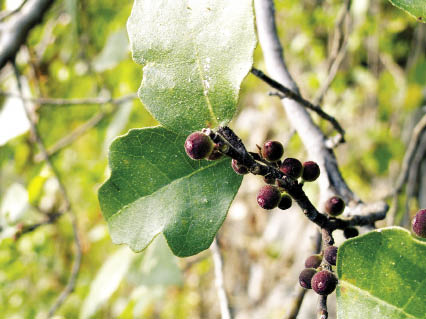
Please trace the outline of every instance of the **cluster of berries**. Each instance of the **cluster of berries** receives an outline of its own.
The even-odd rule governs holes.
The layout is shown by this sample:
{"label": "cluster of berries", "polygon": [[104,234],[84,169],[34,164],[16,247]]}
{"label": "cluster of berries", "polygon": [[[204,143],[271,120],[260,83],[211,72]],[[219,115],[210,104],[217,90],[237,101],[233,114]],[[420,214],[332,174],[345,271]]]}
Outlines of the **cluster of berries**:
{"label": "cluster of berries", "polygon": [[[319,167],[314,161],[308,161],[302,164],[300,161],[294,158],[287,158],[282,161],[280,160],[284,153],[284,147],[279,141],[268,141],[264,143],[263,147],[259,147],[259,156],[260,160],[265,161],[269,164],[274,166],[280,170],[285,175],[294,179],[301,177],[304,182],[308,182],[315,181],[321,173]],[[283,210],[290,208],[292,204],[292,200],[291,197],[280,189],[279,181],[275,181],[275,179],[265,175],[264,180],[268,185],[263,186],[258,193],[257,197],[257,201],[260,207],[269,210],[277,207]],[[233,159],[232,162],[232,167],[237,174],[246,174],[249,172],[248,168],[242,165]]]}

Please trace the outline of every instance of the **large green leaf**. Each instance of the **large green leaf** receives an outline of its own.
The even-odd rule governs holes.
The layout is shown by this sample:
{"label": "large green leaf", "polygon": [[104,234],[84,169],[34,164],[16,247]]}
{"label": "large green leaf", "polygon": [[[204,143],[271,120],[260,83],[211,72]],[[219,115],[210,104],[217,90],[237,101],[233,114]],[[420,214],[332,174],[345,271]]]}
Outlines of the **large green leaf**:
{"label": "large green leaf", "polygon": [[426,242],[414,238],[407,230],[397,227],[392,227],[371,232],[367,234],[347,241],[339,248],[337,264],[337,270],[339,278],[339,283],[337,292],[338,312],[338,319],[377,319],[381,318],[392,319],[401,319],[405,318],[422,319],[426,318]]}
{"label": "large green leaf", "polygon": [[240,84],[252,65],[252,56],[256,41],[255,34],[252,0],[240,0],[236,1],[222,0],[135,0],[127,26],[134,60],[143,65],[143,80],[138,94],[146,107],[162,125],[180,134],[186,134],[204,127],[212,127],[229,122],[235,113]]}
{"label": "large green leaf", "polygon": [[393,5],[407,12],[411,15],[413,16],[419,21],[426,23],[426,0],[389,0]]}
{"label": "large green leaf", "polygon": [[108,223],[112,239],[116,244],[127,243],[134,251],[142,251],[158,233],[163,232],[170,247],[176,256],[189,256],[208,248],[225,217],[228,209],[240,185],[242,178],[233,172],[228,159],[210,162],[205,160],[199,161],[191,160],[184,151],[185,136],[178,135],[162,127],[130,130],[128,134],[115,140],[110,148],[109,159],[111,170],[111,178],[99,189],[99,199],[104,216]]}

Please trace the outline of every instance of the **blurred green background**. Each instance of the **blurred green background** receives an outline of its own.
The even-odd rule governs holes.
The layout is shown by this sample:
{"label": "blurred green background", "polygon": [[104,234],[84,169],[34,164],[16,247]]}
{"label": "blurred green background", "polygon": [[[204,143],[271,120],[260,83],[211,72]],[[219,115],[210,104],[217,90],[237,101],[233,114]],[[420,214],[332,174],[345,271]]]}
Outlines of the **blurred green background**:
{"label": "blurred green background", "polygon": [[[144,253],[135,255],[126,247],[119,247],[112,244],[98,204],[97,190],[109,175],[107,164],[108,146],[114,138],[131,128],[151,126],[157,124],[137,98],[119,104],[69,105],[29,104],[36,114],[40,134],[48,150],[70,134],[75,138],[52,155],[52,160],[68,193],[78,221],[83,257],[75,290],[56,313],[56,318],[220,318],[220,313],[214,283],[213,267],[209,252],[183,259],[174,258],[161,237]],[[353,0],[350,13],[348,47],[344,60],[322,104],[324,109],[337,118],[347,132],[347,143],[338,147],[336,151],[342,173],[352,189],[366,202],[380,199],[390,191],[397,176],[413,126],[425,112],[426,96],[426,27],[385,1]],[[39,161],[39,148],[30,134],[20,98],[0,95],[0,318],[45,318],[50,308],[67,283],[75,253],[75,247],[70,219],[66,214],[56,222],[17,237],[18,229],[40,221],[60,207],[62,199],[52,173],[43,161]],[[142,76],[141,67],[132,61],[125,27],[132,5],[131,1],[107,0],[62,0],[54,3],[42,23],[32,30],[27,42],[17,55],[17,64],[22,73],[25,96],[57,98],[119,97],[137,92]],[[266,213],[256,206],[254,198],[261,181],[247,177],[220,233],[224,250],[226,287],[237,318],[281,318],[287,309],[284,300],[274,301],[273,290],[281,288],[288,297],[293,293],[300,265],[310,248],[299,257],[300,248],[294,245],[288,228],[271,228],[279,213]],[[342,8],[341,0],[276,0],[277,22],[288,66],[306,98],[311,99],[327,76],[327,60],[331,47],[336,19]],[[243,83],[239,114],[231,125],[252,150],[269,137],[288,142],[286,154],[306,159],[306,153],[298,137],[293,135],[278,99],[267,95],[269,88],[250,74]],[[415,178],[414,192],[406,210],[404,194],[400,199],[397,222],[403,221],[404,214],[413,214],[426,199],[425,173]],[[17,93],[13,70],[9,65],[0,72],[0,90]],[[255,53],[255,66],[264,70],[261,51],[258,47]],[[326,133],[333,132],[329,124],[313,116]],[[19,5],[19,1],[2,1],[3,10]],[[287,221],[302,218],[296,208]],[[312,184],[307,191],[315,198],[317,189]],[[265,317],[255,317],[258,309],[266,309]],[[299,318],[309,318],[312,310],[306,309]]]}

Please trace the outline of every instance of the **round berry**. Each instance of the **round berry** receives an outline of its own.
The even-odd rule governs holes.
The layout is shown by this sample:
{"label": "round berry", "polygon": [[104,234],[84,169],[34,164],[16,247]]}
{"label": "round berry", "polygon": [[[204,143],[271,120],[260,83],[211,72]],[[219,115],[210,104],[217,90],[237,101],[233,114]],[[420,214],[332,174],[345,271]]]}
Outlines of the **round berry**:
{"label": "round berry", "polygon": [[264,143],[264,144],[261,151],[263,158],[269,161],[274,162],[280,159],[282,156],[284,152],[284,148],[283,146],[280,142],[276,141],[268,141]]}
{"label": "round berry", "polygon": [[308,257],[305,261],[305,267],[308,268],[318,268],[320,265],[322,261],[322,256],[318,254],[316,254]]}
{"label": "round berry", "polygon": [[359,235],[359,231],[356,228],[352,227],[348,227],[343,230],[344,237],[348,239],[351,238],[355,237]]}
{"label": "round berry", "polygon": [[280,167],[280,171],[285,174],[285,175],[296,179],[297,178],[301,176],[302,172],[302,165],[300,161],[294,158],[286,158],[283,162]]}
{"label": "round berry", "polygon": [[223,152],[222,154],[219,150],[219,146],[216,144],[215,144],[213,149],[210,155],[210,156],[207,157],[207,160],[213,161],[221,159],[223,156]]}
{"label": "round berry", "polygon": [[239,163],[234,159],[232,159],[231,164],[232,167],[235,172],[240,175],[244,175],[248,173],[249,172],[247,167]]}
{"label": "round berry", "polygon": [[275,183],[275,178],[268,176],[264,176],[263,178],[265,183],[268,184],[274,185]]}
{"label": "round berry", "polygon": [[329,198],[325,204],[325,210],[329,215],[333,216],[337,216],[341,214],[344,210],[345,206],[343,199],[337,196],[332,196],[334,197]]}
{"label": "round berry", "polygon": [[312,161],[308,161],[303,163],[303,170],[302,177],[304,181],[310,182],[314,181],[319,177],[320,173],[320,169],[317,163]]}
{"label": "round berry", "polygon": [[299,278],[299,283],[301,286],[302,287],[306,289],[311,289],[311,282],[313,277],[316,273],[316,270],[313,268],[306,268],[300,273]]}
{"label": "round berry", "polygon": [[327,270],[323,270],[319,272],[318,272],[312,277],[311,284],[312,289],[318,294],[321,295],[328,295],[332,293],[335,289],[338,281],[336,276],[331,272]]}
{"label": "round berry", "polygon": [[336,264],[337,254],[338,248],[334,246],[328,246],[324,251],[324,259],[331,265],[335,266]]}
{"label": "round berry", "polygon": [[280,202],[279,200],[278,208],[282,210],[286,210],[290,208],[292,205],[292,199],[289,195],[285,194],[283,195],[282,196]]}
{"label": "round berry", "polygon": [[210,138],[210,137],[200,132],[194,132],[188,136],[185,142],[185,151],[189,157],[195,160],[206,158],[210,155],[213,149],[213,143]]}
{"label": "round berry", "polygon": [[419,210],[415,216],[412,222],[412,228],[414,233],[418,236],[424,238],[426,238],[426,209],[421,209],[423,210]]}
{"label": "round berry", "polygon": [[278,204],[281,198],[281,194],[277,187],[270,185],[264,185],[260,190],[257,196],[257,201],[260,207],[261,207],[268,210],[275,208]]}

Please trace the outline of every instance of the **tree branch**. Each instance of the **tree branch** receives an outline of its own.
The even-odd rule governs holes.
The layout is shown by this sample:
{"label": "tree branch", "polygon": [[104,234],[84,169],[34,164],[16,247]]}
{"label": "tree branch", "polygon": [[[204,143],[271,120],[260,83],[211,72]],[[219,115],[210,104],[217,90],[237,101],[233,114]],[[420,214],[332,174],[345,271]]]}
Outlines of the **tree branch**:
{"label": "tree branch", "polygon": [[312,103],[305,99],[297,93],[294,92],[266,75],[261,71],[252,67],[251,73],[253,74],[283,94],[284,95],[279,98],[283,99],[284,97],[289,98],[299,103],[304,107],[313,111],[323,118],[330,122],[336,130],[340,135],[338,139],[339,142],[344,142],[344,135],[345,133],[343,129],[334,117],[331,116],[322,110],[320,106],[312,104]]}
{"label": "tree branch", "polygon": [[20,10],[12,16],[11,16],[9,20],[1,25],[0,52],[0,70],[5,66],[8,61],[13,62],[20,47],[26,40],[30,30],[42,21],[43,17],[54,1],[55,0],[28,0]]}
{"label": "tree branch", "polygon": [[221,319],[231,319],[231,314],[227,297],[224,285],[223,274],[223,268],[222,259],[219,248],[216,238],[215,238],[210,248],[214,264],[215,276],[215,283],[220,305],[221,315]]}
{"label": "tree branch", "polygon": [[[74,262],[72,266],[70,278],[66,286],[51,308],[48,313],[48,317],[52,317],[66,299],[74,290],[80,268],[82,255],[82,250],[78,230],[78,226],[76,217],[72,211],[71,203],[67,194],[66,190],[58,172],[54,166],[46,150],[43,140],[42,140],[37,128],[36,123],[25,100],[23,102],[24,109],[30,125],[30,130],[36,141],[44,160],[49,168],[53,173],[59,186],[59,190],[66,206],[63,209],[64,213],[67,212],[71,219],[71,224],[72,224],[74,240],[76,248],[76,253]],[[22,96],[23,90],[19,70],[14,60],[12,63],[16,79],[19,92]],[[58,215],[55,220],[59,217]]]}

